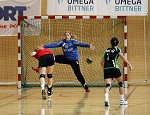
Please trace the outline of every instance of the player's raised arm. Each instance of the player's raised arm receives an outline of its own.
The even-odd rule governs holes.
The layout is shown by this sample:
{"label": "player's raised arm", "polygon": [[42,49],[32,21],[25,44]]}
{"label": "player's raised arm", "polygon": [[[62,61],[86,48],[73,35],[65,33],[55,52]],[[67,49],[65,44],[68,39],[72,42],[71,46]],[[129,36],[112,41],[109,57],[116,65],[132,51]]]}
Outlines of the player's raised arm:
{"label": "player's raised arm", "polygon": [[61,39],[60,41],[48,44],[43,45],[44,48],[52,48],[61,47],[63,42]]}
{"label": "player's raised arm", "polygon": [[82,43],[84,42],[79,42],[76,40],[74,40],[74,45],[82,47],[88,47],[92,50],[96,49],[95,48],[92,44]]}
{"label": "player's raised arm", "polygon": [[119,55],[121,57],[123,61],[127,63],[131,71],[132,69],[133,71],[133,68],[129,61],[127,60],[123,54],[123,53],[120,52]]}

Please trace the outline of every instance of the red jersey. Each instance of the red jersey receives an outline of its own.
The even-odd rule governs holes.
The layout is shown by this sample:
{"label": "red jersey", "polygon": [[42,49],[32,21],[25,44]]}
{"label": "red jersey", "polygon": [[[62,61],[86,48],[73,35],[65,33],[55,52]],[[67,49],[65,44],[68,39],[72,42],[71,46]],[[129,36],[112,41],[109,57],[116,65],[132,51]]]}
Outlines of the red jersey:
{"label": "red jersey", "polygon": [[50,49],[44,48],[39,48],[41,49],[37,49],[36,52],[36,53],[33,57],[37,59],[38,59],[42,56],[48,54],[53,54],[52,51],[48,50]]}

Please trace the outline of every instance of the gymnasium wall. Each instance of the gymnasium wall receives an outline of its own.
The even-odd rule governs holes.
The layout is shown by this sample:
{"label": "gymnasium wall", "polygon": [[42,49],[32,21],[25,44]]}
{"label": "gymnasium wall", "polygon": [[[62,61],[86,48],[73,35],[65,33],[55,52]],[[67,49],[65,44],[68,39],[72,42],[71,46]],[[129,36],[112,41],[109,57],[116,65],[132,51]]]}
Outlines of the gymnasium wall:
{"label": "gymnasium wall", "polygon": [[[131,73],[130,71],[128,77],[129,82],[135,83],[138,82],[142,82],[146,79],[150,80],[150,18],[149,14],[147,17],[127,17],[128,31],[128,46],[127,50],[128,54],[128,59],[132,65],[134,69]],[[4,36],[6,37],[0,37],[0,82],[17,82],[18,72],[18,38],[16,37]],[[46,0],[42,0],[42,15],[46,15]],[[145,19],[145,24],[144,22]]]}

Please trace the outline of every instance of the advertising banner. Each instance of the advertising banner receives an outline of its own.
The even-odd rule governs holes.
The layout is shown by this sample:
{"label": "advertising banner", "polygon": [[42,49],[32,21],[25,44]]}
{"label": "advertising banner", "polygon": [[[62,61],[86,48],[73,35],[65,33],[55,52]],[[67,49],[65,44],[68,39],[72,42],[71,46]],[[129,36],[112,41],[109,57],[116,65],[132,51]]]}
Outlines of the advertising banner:
{"label": "advertising banner", "polygon": [[0,0],[0,36],[17,36],[18,24],[17,26],[18,22],[18,16],[25,16],[23,15],[30,16],[41,15],[41,0]]}
{"label": "advertising banner", "polygon": [[111,16],[146,16],[148,13],[148,0],[47,0],[47,15],[94,15]]}

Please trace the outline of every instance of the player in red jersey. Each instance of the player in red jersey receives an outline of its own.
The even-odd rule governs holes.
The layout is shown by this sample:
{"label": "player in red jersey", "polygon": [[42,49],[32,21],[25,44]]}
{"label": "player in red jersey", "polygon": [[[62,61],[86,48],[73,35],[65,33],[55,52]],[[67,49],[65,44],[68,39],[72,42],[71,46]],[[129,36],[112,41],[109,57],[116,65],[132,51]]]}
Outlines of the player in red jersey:
{"label": "player in red jersey", "polygon": [[47,74],[48,80],[47,93],[49,98],[52,94],[52,81],[53,83],[52,75],[54,64],[54,59],[52,51],[49,50],[49,49],[41,47],[42,46],[37,46],[36,50],[33,53],[32,51],[30,55],[38,60],[39,64],[38,68],[39,70],[40,76],[39,76],[41,88],[42,94],[42,98],[45,99],[46,99],[45,84],[46,68],[47,70]]}

